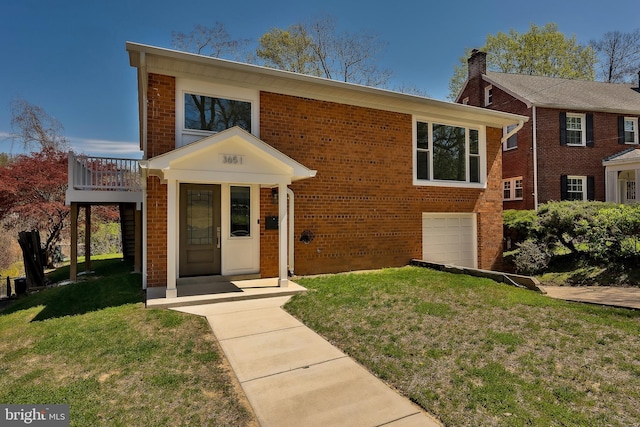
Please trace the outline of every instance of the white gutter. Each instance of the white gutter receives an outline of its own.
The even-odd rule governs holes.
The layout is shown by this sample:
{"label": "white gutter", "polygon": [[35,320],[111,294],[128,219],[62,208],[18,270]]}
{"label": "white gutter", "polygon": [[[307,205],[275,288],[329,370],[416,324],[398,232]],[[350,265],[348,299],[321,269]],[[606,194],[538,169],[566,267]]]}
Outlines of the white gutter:
{"label": "white gutter", "polygon": [[536,212],[538,209],[538,188],[537,153],[537,129],[536,110],[536,106],[532,106],[532,114],[533,124],[532,129],[533,136],[532,140],[533,158],[533,175],[534,187],[533,191],[534,199],[534,208]]}
{"label": "white gutter", "polygon": [[295,241],[294,230],[294,192],[289,188],[287,188],[287,194],[289,203],[288,207],[289,211],[288,232],[288,244],[289,274],[293,276],[294,272],[294,245]]}
{"label": "white gutter", "polygon": [[514,135],[524,126],[525,120],[521,119],[516,127],[509,132],[501,138],[501,142],[504,143],[512,136]]}

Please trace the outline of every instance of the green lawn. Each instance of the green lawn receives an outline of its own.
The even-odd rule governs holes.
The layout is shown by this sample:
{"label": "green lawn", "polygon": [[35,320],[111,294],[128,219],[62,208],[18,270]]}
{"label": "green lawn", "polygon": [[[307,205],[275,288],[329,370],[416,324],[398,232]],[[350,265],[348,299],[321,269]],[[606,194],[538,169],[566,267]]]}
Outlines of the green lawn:
{"label": "green lawn", "polygon": [[[206,321],[202,318],[168,310],[149,310],[144,308],[139,275],[130,273],[131,265],[120,260],[96,260],[91,263],[95,273],[82,282],[53,288],[22,298],[0,314],[0,402],[7,404],[70,404],[71,426],[145,426],[178,425],[253,426],[257,423],[224,360]],[[53,276],[68,277],[68,271],[60,270]]]}
{"label": "green lawn", "polygon": [[640,426],[640,312],[553,300],[535,292],[513,288],[488,280],[418,268],[407,267],[372,273],[303,278],[297,281],[311,291],[307,294],[294,297],[286,309],[416,403],[450,426]]}

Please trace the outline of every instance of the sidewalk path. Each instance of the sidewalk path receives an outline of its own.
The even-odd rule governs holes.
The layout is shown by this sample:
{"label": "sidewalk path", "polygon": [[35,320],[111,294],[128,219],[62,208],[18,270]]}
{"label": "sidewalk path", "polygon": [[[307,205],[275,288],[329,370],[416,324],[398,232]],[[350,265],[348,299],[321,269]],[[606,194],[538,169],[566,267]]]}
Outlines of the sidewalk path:
{"label": "sidewalk path", "polygon": [[539,286],[549,297],[571,301],[585,302],[610,306],[640,309],[640,288],[632,287],[587,286]]}
{"label": "sidewalk path", "polygon": [[437,420],[387,386],[357,363],[282,309],[289,297],[279,297],[175,308],[176,310],[206,317],[241,385],[262,427],[313,427],[348,426],[431,427],[442,426]]}

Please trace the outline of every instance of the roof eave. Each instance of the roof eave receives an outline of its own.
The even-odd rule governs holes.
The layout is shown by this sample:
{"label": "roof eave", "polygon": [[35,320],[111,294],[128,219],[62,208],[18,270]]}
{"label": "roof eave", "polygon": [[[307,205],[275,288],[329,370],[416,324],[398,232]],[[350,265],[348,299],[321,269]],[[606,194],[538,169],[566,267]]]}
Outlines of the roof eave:
{"label": "roof eave", "polygon": [[131,67],[139,67],[141,53],[145,54],[147,71],[157,70],[172,75],[198,75],[203,78],[212,77],[214,73],[222,81],[263,90],[267,88],[287,95],[300,96],[332,102],[337,102],[389,111],[470,121],[474,124],[495,127],[502,127],[528,119],[523,116],[427,98],[371,87],[248,64],[134,43],[127,42],[126,47],[129,54]]}

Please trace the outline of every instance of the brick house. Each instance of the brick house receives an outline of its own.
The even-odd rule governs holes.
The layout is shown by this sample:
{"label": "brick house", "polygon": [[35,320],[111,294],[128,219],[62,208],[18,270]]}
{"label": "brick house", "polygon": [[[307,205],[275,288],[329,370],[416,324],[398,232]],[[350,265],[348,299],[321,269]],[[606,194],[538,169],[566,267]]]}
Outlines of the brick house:
{"label": "brick house", "polygon": [[315,274],[406,265],[414,258],[489,269],[502,265],[502,214],[501,161],[504,127],[523,126],[526,117],[208,57],[127,42],[130,64],[137,69],[143,182],[142,220],[143,286],[166,289],[166,297],[175,297],[182,278],[193,276],[278,277],[279,286],[287,286],[289,274]]}
{"label": "brick house", "polygon": [[636,196],[636,188],[640,179],[640,160],[638,120],[640,116],[640,92],[636,84],[618,84],[491,72],[486,70],[486,53],[475,50],[469,60],[469,72],[467,81],[455,102],[527,116],[531,118],[517,134],[503,143],[503,196],[505,209],[533,209],[542,203],[555,200],[595,200],[625,203],[640,200],[640,195]]}

